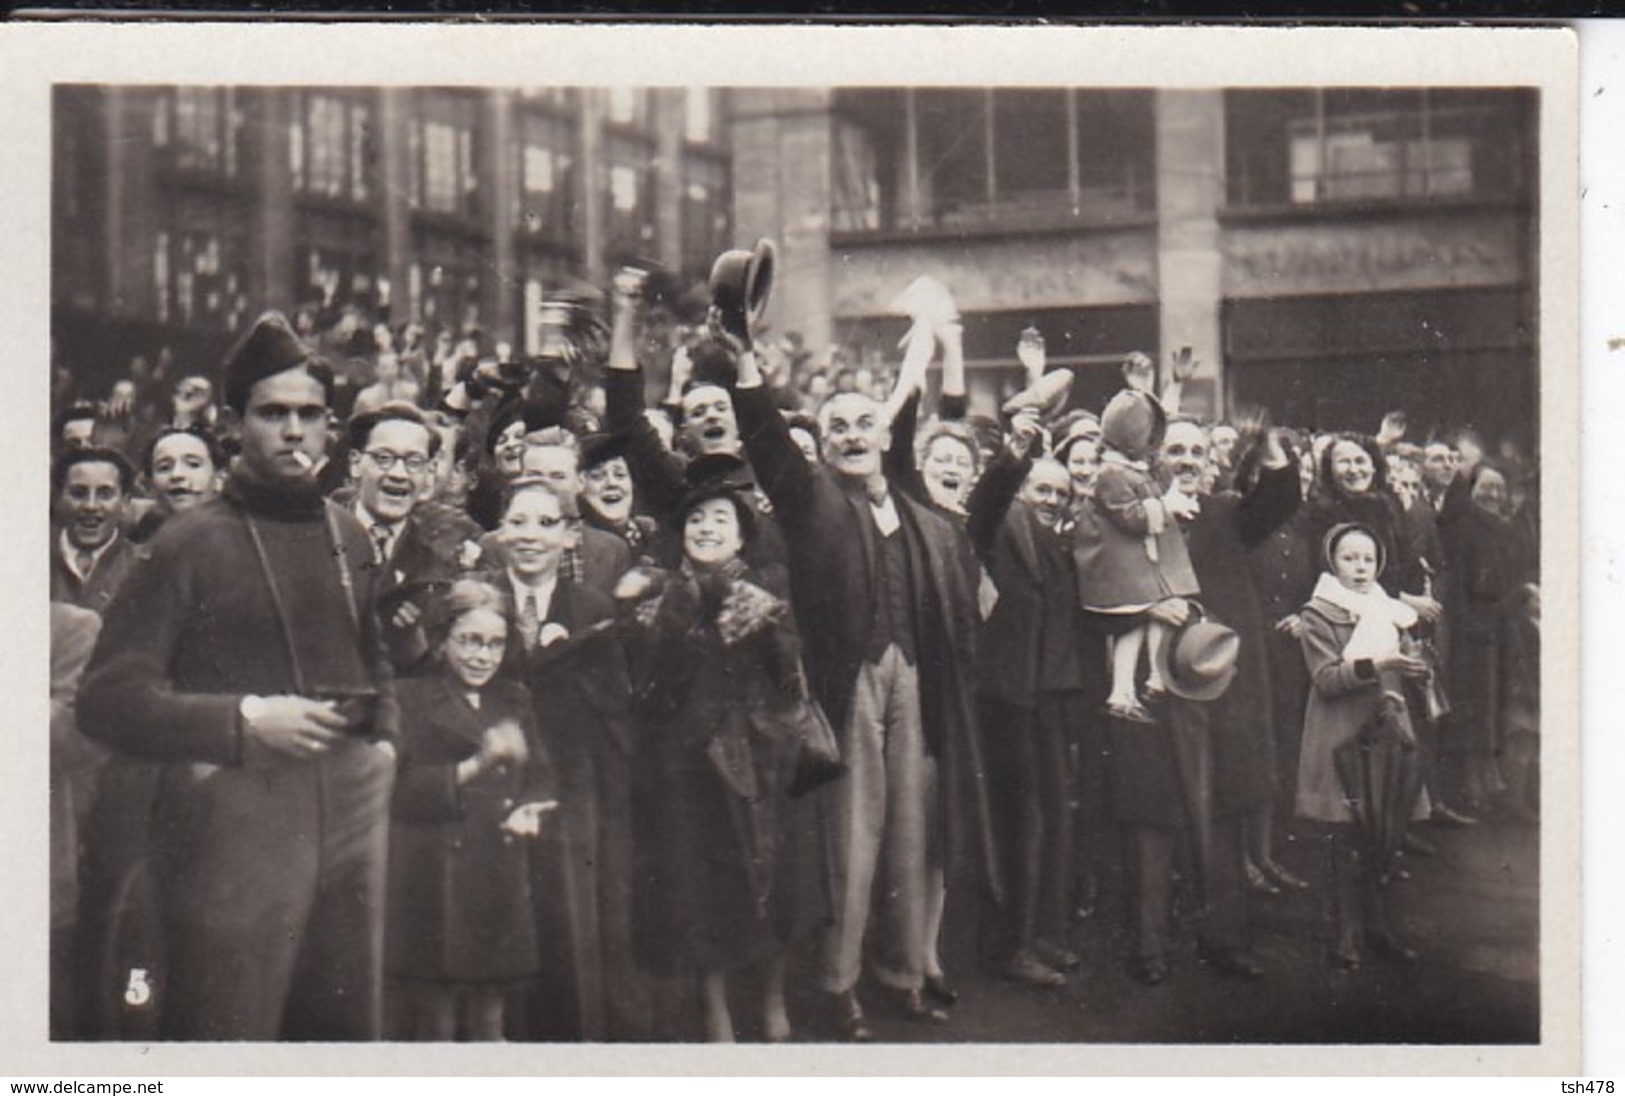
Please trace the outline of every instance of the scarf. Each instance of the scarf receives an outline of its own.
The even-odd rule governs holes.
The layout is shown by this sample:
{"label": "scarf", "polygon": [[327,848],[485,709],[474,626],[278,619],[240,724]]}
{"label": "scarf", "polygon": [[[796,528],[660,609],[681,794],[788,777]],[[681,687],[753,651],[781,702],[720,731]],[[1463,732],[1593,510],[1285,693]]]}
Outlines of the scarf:
{"label": "scarf", "polygon": [[1374,659],[1399,652],[1401,632],[1414,626],[1418,619],[1416,611],[1376,586],[1366,593],[1360,593],[1345,587],[1333,574],[1322,572],[1318,580],[1312,596],[1341,608],[1356,620],[1355,627],[1342,652],[1347,660]]}

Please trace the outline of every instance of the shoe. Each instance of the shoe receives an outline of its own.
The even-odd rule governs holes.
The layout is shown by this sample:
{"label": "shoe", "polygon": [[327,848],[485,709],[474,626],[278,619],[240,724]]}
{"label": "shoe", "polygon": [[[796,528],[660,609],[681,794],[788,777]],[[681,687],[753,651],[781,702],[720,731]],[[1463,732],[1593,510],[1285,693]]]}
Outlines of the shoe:
{"label": "shoe", "polygon": [[1441,804],[1434,809],[1429,820],[1435,825],[1451,828],[1465,828],[1478,825],[1481,820],[1458,812],[1447,806]]}
{"label": "shoe", "polygon": [[1144,706],[1137,699],[1128,701],[1109,701],[1104,709],[1108,716],[1132,723],[1151,724],[1155,721]]}
{"label": "shoe", "polygon": [[1437,854],[1438,848],[1413,833],[1407,833],[1403,839],[1402,848],[1405,853],[1421,857],[1431,857]]}
{"label": "shoe", "polygon": [[946,1024],[950,1018],[946,1010],[926,1003],[921,988],[897,989],[887,987],[886,991],[893,1004],[903,1017],[912,1022],[926,1024]]}
{"label": "shoe", "polygon": [[1001,974],[1008,980],[1042,988],[1058,988],[1066,984],[1066,976],[1042,962],[1025,948],[1016,951],[1001,967]]}
{"label": "shoe", "polygon": [[835,1017],[835,1026],[839,1038],[845,1041],[862,1043],[871,1041],[872,1035],[862,1007],[854,990],[849,990],[844,992],[827,995],[831,1002],[831,1010]]}
{"label": "shoe", "polygon": [[1249,860],[1245,864],[1246,879],[1249,889],[1254,892],[1267,895],[1278,896],[1282,893],[1281,889],[1264,874],[1263,870]]}
{"label": "shoe", "polygon": [[1264,861],[1261,866],[1264,873],[1275,883],[1283,888],[1290,890],[1306,890],[1311,888],[1309,882],[1295,875],[1277,861]]}
{"label": "shoe", "polygon": [[1251,981],[1263,978],[1266,970],[1257,957],[1246,951],[1237,949],[1211,950],[1199,949],[1199,958],[1217,972],[1223,975]]}
{"label": "shoe", "polygon": [[1038,939],[1033,946],[1033,954],[1046,965],[1060,971],[1072,970],[1082,965],[1082,956],[1065,947],[1044,939]]}
{"label": "shoe", "polygon": [[923,988],[926,995],[945,1005],[950,1006],[956,1004],[959,999],[959,992],[947,981],[945,974],[926,975]]}
{"label": "shoe", "polygon": [[1166,960],[1160,956],[1137,957],[1132,964],[1131,972],[1135,980],[1147,986],[1155,986],[1160,984],[1166,979],[1168,972]]}
{"label": "shoe", "polygon": [[1401,964],[1415,964],[1421,956],[1417,950],[1404,944],[1391,934],[1384,933],[1369,935],[1369,943],[1373,952],[1385,958]]}

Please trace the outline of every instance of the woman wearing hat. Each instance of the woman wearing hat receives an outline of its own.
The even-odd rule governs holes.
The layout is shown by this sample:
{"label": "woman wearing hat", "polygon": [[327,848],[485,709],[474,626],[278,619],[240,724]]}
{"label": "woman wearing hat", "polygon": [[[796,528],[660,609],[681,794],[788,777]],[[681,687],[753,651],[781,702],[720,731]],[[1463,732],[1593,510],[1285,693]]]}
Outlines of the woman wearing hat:
{"label": "woman wearing hat", "polygon": [[806,710],[798,643],[788,603],[767,591],[740,558],[757,516],[742,494],[752,481],[742,459],[717,453],[697,459],[690,470],[693,486],[675,516],[684,556],[677,570],[663,576],[634,571],[617,593],[639,600],[631,614],[639,723],[635,808],[637,862],[634,922],[640,962],[656,974],[698,976],[709,1040],[733,1041],[734,1030],[727,1000],[727,975],[756,966],[763,974],[762,1033],[768,1041],[784,1041],[791,1035],[784,999],[785,954],[790,943],[827,918],[827,884],[822,878],[819,836],[806,811],[788,796],[801,746],[795,720]]}
{"label": "woman wearing hat", "polygon": [[[1418,613],[1378,585],[1388,559],[1383,543],[1373,528],[1346,522],[1329,529],[1322,542],[1323,568],[1312,598],[1301,613],[1301,644],[1313,685],[1306,709],[1296,797],[1296,817],[1322,826],[1331,858],[1336,930],[1333,960],[1341,969],[1354,970],[1361,962],[1362,938],[1376,950],[1400,961],[1414,961],[1416,953],[1398,941],[1388,916],[1385,881],[1379,873],[1375,851],[1356,829],[1358,819],[1337,757],[1349,745],[1375,720],[1385,720],[1414,745],[1414,737],[1402,692],[1404,679],[1419,679],[1427,674],[1426,662],[1405,652],[1406,632],[1418,622]],[[1412,819],[1428,817],[1426,792],[1418,794]],[[1361,807],[1368,815],[1376,804],[1368,801]]]}

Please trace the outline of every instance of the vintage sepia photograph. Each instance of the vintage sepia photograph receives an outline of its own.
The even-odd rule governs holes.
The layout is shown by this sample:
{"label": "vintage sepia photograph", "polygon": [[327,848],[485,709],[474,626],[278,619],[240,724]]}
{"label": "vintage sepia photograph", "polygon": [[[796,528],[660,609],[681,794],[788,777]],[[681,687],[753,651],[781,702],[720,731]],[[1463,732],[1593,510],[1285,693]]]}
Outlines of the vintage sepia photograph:
{"label": "vintage sepia photograph", "polygon": [[[39,115],[44,384],[25,413],[48,432],[49,633],[50,722],[28,829],[50,955],[26,1007],[55,1061],[191,1043],[324,1044],[384,1073],[439,1043],[502,1043],[507,1069],[552,1068],[525,1048],[603,1056],[609,1045],[789,1044],[803,1056],[998,1044],[1120,1053],[1263,1047],[1310,1073],[1318,1050],[1361,1072],[1501,1060],[1500,1070],[1553,1073],[1576,1060],[1577,894],[1575,776],[1576,629],[1574,389],[1574,49],[1557,30],[1407,35],[1310,31],[1329,59],[1306,65],[1290,35],[875,31],[805,39],[708,27],[695,42],[754,51],[711,72],[651,28],[463,28],[419,77],[380,56],[427,40],[370,27],[354,69],[327,61],[323,27],[214,29],[222,55],[201,63],[48,64],[26,83]],[[503,33],[573,56],[552,72],[491,41]]]}

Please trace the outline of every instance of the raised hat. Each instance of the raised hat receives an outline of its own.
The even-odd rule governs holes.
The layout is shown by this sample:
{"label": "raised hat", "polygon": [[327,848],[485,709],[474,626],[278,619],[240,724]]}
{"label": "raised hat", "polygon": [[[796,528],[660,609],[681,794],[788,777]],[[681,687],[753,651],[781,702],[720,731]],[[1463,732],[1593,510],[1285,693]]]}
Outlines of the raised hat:
{"label": "raised hat", "polygon": [[1028,387],[1007,400],[1002,407],[1004,414],[1013,415],[1028,408],[1037,408],[1041,418],[1047,418],[1065,404],[1074,380],[1074,374],[1070,369],[1060,368],[1045,374]]}
{"label": "raised hat", "polygon": [[753,250],[729,250],[720,255],[714,262],[709,281],[712,303],[721,311],[723,328],[741,339],[748,337],[747,317],[750,322],[760,321],[772,291],[776,267],[776,247],[770,239],[758,239]]}

